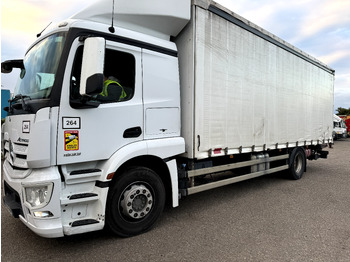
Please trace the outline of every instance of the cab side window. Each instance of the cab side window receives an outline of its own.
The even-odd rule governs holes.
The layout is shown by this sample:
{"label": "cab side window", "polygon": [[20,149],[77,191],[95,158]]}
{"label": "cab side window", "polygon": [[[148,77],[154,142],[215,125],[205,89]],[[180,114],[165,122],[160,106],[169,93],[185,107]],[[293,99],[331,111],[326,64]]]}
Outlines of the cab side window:
{"label": "cab side window", "polygon": [[[108,103],[128,101],[133,98],[135,87],[135,60],[134,56],[128,53],[118,51],[109,49],[106,49],[105,56],[104,75],[105,79],[103,91],[98,95],[92,98],[102,103]],[[77,50],[73,66],[72,74],[71,78],[70,97],[71,100],[76,100],[81,98],[79,90],[82,62],[83,46],[80,46]]]}
{"label": "cab side window", "polygon": [[113,82],[117,82],[118,87],[123,89],[124,94],[114,100],[121,101],[125,101],[129,100],[133,97],[134,93],[135,83],[135,59],[133,55],[126,53],[118,51],[107,49],[105,55],[104,76],[113,83]]}

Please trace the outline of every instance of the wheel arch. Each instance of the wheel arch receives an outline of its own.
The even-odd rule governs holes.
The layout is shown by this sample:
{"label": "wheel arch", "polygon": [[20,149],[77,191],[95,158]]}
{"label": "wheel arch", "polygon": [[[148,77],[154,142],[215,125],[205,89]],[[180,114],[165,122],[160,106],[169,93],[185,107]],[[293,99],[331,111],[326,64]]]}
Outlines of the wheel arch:
{"label": "wheel arch", "polygon": [[138,156],[130,159],[124,163],[116,170],[111,183],[115,183],[119,176],[128,170],[134,167],[144,167],[153,170],[161,179],[163,183],[166,193],[166,205],[170,204],[172,199],[172,188],[171,177],[170,172],[166,163],[163,159],[152,155],[146,155],[142,156]]}
{"label": "wheel arch", "polygon": [[105,162],[101,168],[104,170],[102,177],[102,181],[110,181],[109,175],[113,175],[113,178],[110,183],[109,187],[111,187],[118,177],[129,168],[135,166],[148,168],[152,170],[159,176],[163,183],[166,192],[166,196],[168,201],[172,200],[173,207],[178,206],[178,183],[177,168],[175,156],[179,155],[185,151],[185,143],[183,138],[179,137],[158,139],[147,141],[141,141],[134,143],[128,145],[115,152],[113,156]]}

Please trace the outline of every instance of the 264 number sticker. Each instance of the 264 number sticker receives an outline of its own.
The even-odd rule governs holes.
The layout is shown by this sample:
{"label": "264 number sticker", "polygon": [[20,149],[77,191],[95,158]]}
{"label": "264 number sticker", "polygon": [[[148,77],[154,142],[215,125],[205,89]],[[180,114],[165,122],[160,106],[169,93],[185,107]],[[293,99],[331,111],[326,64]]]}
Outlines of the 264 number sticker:
{"label": "264 number sticker", "polygon": [[80,129],[80,118],[78,117],[63,117],[62,120],[63,121],[62,125],[63,129]]}

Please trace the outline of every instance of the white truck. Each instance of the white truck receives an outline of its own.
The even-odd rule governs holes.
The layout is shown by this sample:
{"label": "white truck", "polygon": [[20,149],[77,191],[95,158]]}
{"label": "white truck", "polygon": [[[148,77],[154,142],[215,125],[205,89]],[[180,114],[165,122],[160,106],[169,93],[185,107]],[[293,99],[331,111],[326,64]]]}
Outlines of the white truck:
{"label": "white truck", "polygon": [[336,140],[340,138],[346,138],[347,136],[347,127],[344,120],[338,116],[334,114],[333,117],[333,139]]}
{"label": "white truck", "polygon": [[[211,0],[175,0],[169,1],[101,0],[63,22],[49,27],[29,48],[23,60],[10,60],[2,63],[2,72],[11,72],[12,68],[20,68],[21,72],[3,129],[5,158],[3,166],[4,201],[14,217],[18,218],[37,234],[44,237],[58,237],[108,228],[118,235],[126,237],[142,233],[150,229],[158,219],[166,202],[177,208],[180,199],[192,194],[279,171],[286,171],[292,179],[300,179],[306,169],[306,159],[326,158],[329,152],[321,150],[332,142],[333,98],[334,70],[312,57]],[[103,89],[103,74],[116,77],[128,95],[120,101],[104,103],[95,98]]]}

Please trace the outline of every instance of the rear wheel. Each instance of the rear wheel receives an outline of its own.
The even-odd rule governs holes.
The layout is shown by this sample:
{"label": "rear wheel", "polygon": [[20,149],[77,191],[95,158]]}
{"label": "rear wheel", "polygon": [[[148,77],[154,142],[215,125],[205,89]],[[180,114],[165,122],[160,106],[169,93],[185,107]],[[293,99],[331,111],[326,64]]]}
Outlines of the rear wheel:
{"label": "rear wheel", "polygon": [[165,190],[162,181],[156,173],[152,170],[140,167],[136,167],[128,170],[121,175],[110,189],[108,196],[106,210],[106,221],[110,229],[116,234],[123,237],[127,237],[136,235],[145,232],[151,228],[157,220],[163,210],[165,202]]}
{"label": "rear wheel", "polygon": [[301,178],[305,170],[306,164],[306,156],[305,151],[303,148],[297,147],[298,148],[294,148],[290,155],[289,160],[289,174],[292,179],[297,180]]}

